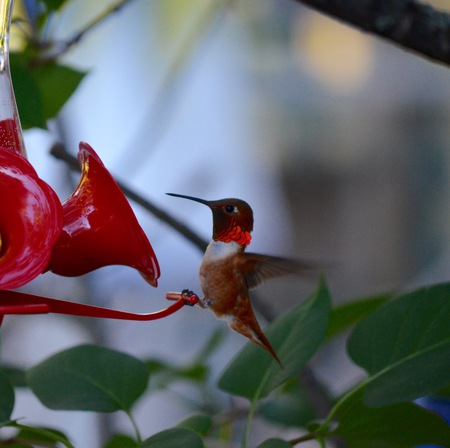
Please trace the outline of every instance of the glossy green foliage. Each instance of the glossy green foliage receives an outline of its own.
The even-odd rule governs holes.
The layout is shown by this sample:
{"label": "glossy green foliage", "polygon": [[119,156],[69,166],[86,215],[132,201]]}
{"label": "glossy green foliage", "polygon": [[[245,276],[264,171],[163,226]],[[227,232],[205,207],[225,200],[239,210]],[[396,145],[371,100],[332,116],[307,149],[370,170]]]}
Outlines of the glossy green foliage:
{"label": "glossy green foliage", "polygon": [[380,408],[369,408],[363,404],[363,394],[361,390],[350,398],[340,409],[338,413],[339,424],[334,433],[347,440],[351,448],[370,446],[390,448],[412,446],[416,444],[437,444],[445,447],[450,440],[450,426],[439,416],[415,404],[408,402],[400,403]]}
{"label": "glossy green foliage", "polygon": [[49,62],[45,64],[34,67],[28,53],[17,53],[11,55],[10,59],[11,69],[16,100],[21,122],[23,129],[35,127],[46,128],[46,122],[57,115],[60,110],[77,88],[85,74],[72,68],[53,62]]}
{"label": "glossy green foliage", "polygon": [[383,304],[392,299],[391,295],[385,295],[381,296],[376,296],[354,301],[338,306],[331,311],[329,324],[326,335],[329,339],[330,338],[348,329],[375,310]]}
{"label": "glossy green foliage", "polygon": [[147,368],[143,362],[126,354],[105,348],[91,345],[82,345],[61,352],[49,358],[28,371],[28,382],[31,389],[44,405],[52,409],[67,410],[80,410],[102,412],[113,412],[119,410],[129,411],[134,403],[146,390],[149,372]]}
{"label": "glossy green foliage", "polygon": [[15,440],[19,440],[27,446],[32,447],[36,446],[53,447],[58,448],[56,447],[64,446],[67,448],[74,448],[73,446],[64,434],[60,431],[54,429],[48,428],[35,427],[23,425],[14,422],[9,426],[18,428],[17,436],[15,436]]}
{"label": "glossy green foliage", "polygon": [[[330,294],[322,280],[310,298],[273,322],[266,331],[284,364],[282,368],[264,351],[252,343],[242,350],[220,376],[219,385],[228,394],[242,396],[252,400],[246,417],[248,429],[242,439],[242,446],[250,448],[246,442],[254,413],[274,424],[302,428],[301,436],[294,438],[269,438],[257,448],[285,448],[313,440],[320,446],[326,446],[331,437],[340,437],[351,448],[397,448],[429,443],[446,447],[450,438],[450,426],[438,415],[410,401],[416,397],[434,392],[447,400],[450,382],[448,361],[450,284],[446,284],[418,290],[396,298],[368,299],[336,309],[330,322]],[[222,340],[222,335],[216,332],[187,365],[151,360],[144,362],[124,353],[91,345],[83,345],[60,352],[26,371],[26,385],[23,380],[23,371],[10,366],[0,374],[0,411],[5,426],[18,429],[17,437],[26,448],[43,442],[49,446],[73,448],[64,434],[46,429],[20,425],[11,419],[14,405],[14,391],[10,377],[17,388],[27,386],[49,409],[86,410],[98,412],[124,411],[134,423],[132,412],[135,403],[146,392],[150,377],[150,394],[169,391],[180,382],[198,394],[199,400],[176,426],[141,440],[138,430],[134,436],[118,434],[108,440],[102,448],[161,448],[177,446],[201,448],[216,439],[225,445],[235,443],[233,417],[226,417],[223,401],[213,398],[217,391],[209,385],[211,378],[211,361]],[[352,327],[358,321],[348,340],[348,350],[352,360],[367,371],[367,376],[332,405],[333,397],[329,393],[330,413],[318,423],[312,392],[299,374],[308,361],[333,334],[341,333],[340,329]]]}
{"label": "glossy green foliage", "polygon": [[370,406],[382,406],[415,399],[438,390],[450,384],[450,286],[445,284],[422,289],[400,297],[378,309],[359,324],[352,333],[348,342],[348,351],[353,361],[368,372],[369,378],[364,397],[365,403]]}

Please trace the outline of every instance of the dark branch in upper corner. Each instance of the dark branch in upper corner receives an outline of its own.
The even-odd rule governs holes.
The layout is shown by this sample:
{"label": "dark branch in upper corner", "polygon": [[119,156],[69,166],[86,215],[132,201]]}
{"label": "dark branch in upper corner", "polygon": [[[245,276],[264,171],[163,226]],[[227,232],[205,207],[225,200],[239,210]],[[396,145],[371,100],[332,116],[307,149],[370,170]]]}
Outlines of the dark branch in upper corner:
{"label": "dark branch in upper corner", "polygon": [[[128,198],[141,206],[148,211],[154,216],[164,222],[185,237],[201,251],[204,252],[207,246],[207,242],[194,231],[175,218],[120,182],[115,180],[122,191]],[[67,152],[64,146],[60,143],[55,143],[50,150],[51,155],[58,159],[63,161],[72,169],[76,171],[81,171],[76,157]]]}
{"label": "dark branch in upper corner", "polygon": [[34,63],[36,65],[43,65],[47,63],[52,62],[66,53],[75,45],[79,43],[86,35],[107,19],[124,8],[126,6],[134,0],[121,0],[109,6],[96,17],[82,28],[76,32],[68,39],[62,42],[55,42],[53,46],[51,46],[47,53],[43,52]]}
{"label": "dark branch in upper corner", "polygon": [[384,38],[404,48],[420,54],[434,61],[450,65],[450,14],[437,10],[430,6],[413,0],[293,0],[302,3],[332,17],[343,21],[360,29]]}

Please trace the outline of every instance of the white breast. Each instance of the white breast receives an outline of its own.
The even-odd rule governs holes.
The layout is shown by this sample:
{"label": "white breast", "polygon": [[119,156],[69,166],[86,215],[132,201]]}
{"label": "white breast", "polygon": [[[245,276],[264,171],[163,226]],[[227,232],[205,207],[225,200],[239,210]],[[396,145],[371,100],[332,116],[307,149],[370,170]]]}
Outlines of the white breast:
{"label": "white breast", "polygon": [[228,257],[228,256],[233,255],[241,251],[242,251],[242,246],[239,244],[233,241],[226,243],[220,241],[216,241],[212,240],[208,246],[204,256],[204,260],[210,261]]}

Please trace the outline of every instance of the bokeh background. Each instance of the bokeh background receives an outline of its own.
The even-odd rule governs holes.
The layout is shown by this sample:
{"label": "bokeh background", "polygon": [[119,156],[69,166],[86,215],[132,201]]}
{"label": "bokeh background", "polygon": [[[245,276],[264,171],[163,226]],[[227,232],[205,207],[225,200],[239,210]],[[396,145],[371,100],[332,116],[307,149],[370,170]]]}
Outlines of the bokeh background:
{"label": "bokeh background", "polygon": [[[79,177],[48,153],[53,142],[61,140],[74,155],[81,139],[90,142],[114,176],[209,239],[211,235],[210,210],[198,204],[164,195],[168,191],[211,199],[236,196],[251,203],[255,217],[252,251],[312,259],[323,265],[335,304],[449,279],[450,179],[450,82],[449,69],[341,24],[289,0],[133,0],[84,37],[63,59],[63,63],[89,72],[78,89],[46,131],[33,129],[24,133],[29,157],[41,176],[65,199],[76,185]],[[182,364],[192,359],[217,328],[227,328],[207,311],[193,308],[156,322],[134,323],[51,316],[7,317],[2,327],[2,357],[5,362],[28,368],[59,350],[84,342],[100,343],[145,358],[159,358]],[[167,306],[164,296],[168,290],[192,289],[200,294],[197,271],[202,255],[194,245],[143,209],[132,205],[158,256],[162,272],[158,289],[150,288],[138,274],[128,267],[108,267],[79,279],[68,279],[45,273],[26,288],[34,293],[146,313]],[[112,431],[132,432],[128,422],[116,414],[105,416],[72,412],[50,412],[24,390],[15,407],[15,418],[26,415],[30,422],[64,428],[77,446],[95,447]],[[145,436],[173,425],[186,415],[188,407],[179,396],[194,400],[193,391],[181,387],[140,401],[136,418]],[[318,376],[333,393],[340,393],[361,373],[346,360],[343,339],[326,346],[312,364]],[[315,286],[314,279],[285,279],[272,281],[258,290],[258,300],[274,316],[305,299]],[[114,2],[73,0],[49,23],[48,36],[64,40]],[[226,332],[224,341],[210,361],[216,376],[245,342],[241,336]],[[430,2],[436,7],[450,11],[450,1]],[[225,403],[229,398],[218,393],[216,399]]]}

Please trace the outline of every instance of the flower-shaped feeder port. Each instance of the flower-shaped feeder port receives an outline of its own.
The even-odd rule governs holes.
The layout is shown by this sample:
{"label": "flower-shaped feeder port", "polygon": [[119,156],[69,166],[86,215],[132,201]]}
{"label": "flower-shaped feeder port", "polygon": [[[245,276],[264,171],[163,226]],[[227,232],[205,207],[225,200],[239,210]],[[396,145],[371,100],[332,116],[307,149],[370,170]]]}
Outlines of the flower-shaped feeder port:
{"label": "flower-shaped feeder port", "polygon": [[130,205],[114,179],[91,146],[82,141],[79,146],[78,158],[82,171],[79,183],[72,195],[62,204],[64,219],[62,231],[52,250],[52,255],[48,269],[57,274],[64,276],[79,276],[108,265],[125,265],[137,269],[149,284],[156,287],[160,271],[156,256],[148,239],[138,222]]}

